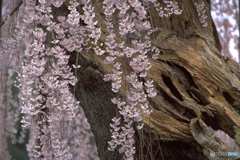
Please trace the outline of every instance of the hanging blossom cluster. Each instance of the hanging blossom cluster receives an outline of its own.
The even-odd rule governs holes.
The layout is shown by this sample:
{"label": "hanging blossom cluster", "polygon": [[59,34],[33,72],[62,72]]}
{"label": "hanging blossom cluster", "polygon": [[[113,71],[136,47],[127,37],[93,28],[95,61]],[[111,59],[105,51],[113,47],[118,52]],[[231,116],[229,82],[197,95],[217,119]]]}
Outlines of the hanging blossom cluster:
{"label": "hanging blossom cluster", "polygon": [[200,19],[200,21],[203,25],[203,27],[207,27],[207,23],[205,19],[207,18],[207,15],[205,15],[206,9],[204,9],[205,5],[205,3],[203,2],[200,4],[195,3],[195,5],[197,8],[198,15]]}
{"label": "hanging blossom cluster", "polygon": [[[105,43],[106,47],[106,52],[101,50],[98,45],[94,49],[97,55],[101,55],[105,53],[109,53],[103,63],[113,65],[112,73],[109,73],[104,76],[104,81],[112,81],[112,91],[117,93],[122,86],[123,82],[121,78],[125,77],[125,82],[131,85],[125,94],[125,100],[121,100],[120,98],[113,98],[112,103],[116,104],[123,118],[124,122],[123,126],[120,127],[120,117],[113,117],[113,124],[111,124],[112,139],[109,143],[109,150],[113,150],[118,146],[120,146],[119,153],[124,153],[124,159],[132,160],[135,153],[134,140],[134,132],[133,126],[136,124],[137,129],[142,129],[143,125],[142,118],[143,113],[150,115],[152,111],[148,104],[147,97],[152,97],[157,96],[153,86],[153,81],[149,80],[142,82],[138,78],[143,78],[147,76],[147,71],[151,68],[147,54],[150,50],[155,52],[153,58],[156,58],[160,51],[157,49],[151,46],[150,36],[154,30],[151,29],[151,25],[147,18],[147,9],[150,2],[154,4],[157,8],[158,6],[156,0],[146,0],[142,3],[137,0],[121,0],[116,1],[108,0],[104,0],[103,3],[104,14],[106,15],[105,19],[105,23],[107,27],[107,34]],[[167,5],[164,12],[159,13],[160,16],[169,16],[173,14],[179,15],[181,12],[178,8],[178,4],[171,1],[164,1]],[[119,26],[117,29],[113,27],[112,15],[118,9],[118,22]],[[116,43],[116,29],[124,41]],[[122,57],[124,59],[128,58],[129,64],[119,63],[117,60]],[[130,66],[132,71],[128,74],[122,69],[127,67]],[[129,34],[132,34],[134,38],[129,42],[126,41]],[[157,11],[160,11],[158,7]],[[129,66],[123,66],[124,64]],[[123,71],[125,75],[122,75]]]}
{"label": "hanging blossom cluster", "polygon": [[[101,34],[99,29],[94,29],[96,22],[92,24],[94,18],[93,9],[89,3],[91,1],[81,1],[85,6],[85,14],[80,16],[76,8],[79,4],[76,0],[71,0],[68,8],[71,13],[66,16],[57,16],[58,22],[55,22],[52,12],[53,7],[59,7],[63,4],[64,0],[50,0],[52,1],[40,0],[37,5],[34,0],[26,0],[20,9],[19,18],[13,38],[8,39],[1,52],[1,56],[5,61],[7,54],[12,55],[18,51],[24,41],[26,45],[23,61],[20,61],[21,57],[14,59],[15,65],[14,67],[18,74],[17,83],[14,85],[20,88],[20,93],[19,95],[22,105],[21,113],[24,115],[22,121],[24,127],[30,129],[30,139],[27,148],[30,159],[35,159],[37,158],[49,160],[54,159],[79,159],[79,157],[86,159],[90,157],[97,159],[96,152],[96,148],[91,148],[81,145],[89,143],[93,136],[90,132],[86,118],[81,110],[79,114],[79,103],[70,92],[68,85],[75,85],[77,81],[76,77],[74,76],[68,63],[69,55],[66,55],[66,50],[70,52],[75,51],[79,53],[87,44],[90,39],[97,41]],[[80,122],[84,124],[82,131],[76,127],[70,124],[76,116],[79,120],[75,122],[77,126]],[[90,13],[92,15],[89,22],[86,27],[79,25],[80,17],[84,20],[89,20]],[[12,124],[8,125],[8,132],[16,133],[15,129],[11,128]],[[46,43],[48,33],[52,39],[50,45]],[[78,141],[84,141],[84,139],[75,140],[78,138],[90,139],[83,144]],[[70,149],[73,146],[78,146],[79,150],[78,151]],[[69,126],[74,131],[74,135],[68,132]],[[10,159],[10,156],[4,154],[5,160]],[[76,64],[75,69],[80,68],[80,65]],[[85,154],[78,155],[79,151]],[[7,147],[3,148],[3,154]],[[91,153],[85,153],[88,149]],[[84,137],[82,134],[89,135]],[[2,128],[3,132],[6,129]],[[12,113],[8,111],[8,114]]]}
{"label": "hanging blossom cluster", "polygon": [[[126,101],[122,101],[121,99],[112,98],[112,103],[117,104],[120,114],[123,115],[125,123],[123,127],[119,127],[120,122],[120,118],[114,118],[113,121],[114,123],[110,126],[114,129],[111,130],[112,134],[112,140],[109,142],[110,146],[109,150],[114,150],[119,144],[121,147],[119,150],[120,153],[124,153],[124,159],[133,159],[133,155],[135,154],[134,139],[134,135],[133,122],[141,122],[142,118],[141,110],[137,107],[139,98],[146,94],[142,91],[142,83],[138,81],[136,74],[142,72],[150,68],[149,64],[144,52],[145,47],[147,47],[145,43],[141,43],[137,40],[133,41],[136,47],[132,48],[126,46],[124,41],[120,43],[116,43],[115,40],[116,35],[113,31],[113,25],[111,16],[117,8],[119,11],[118,18],[119,16],[119,33],[124,40],[125,40],[128,33],[134,33],[140,36],[140,32],[144,30],[148,30],[150,26],[148,22],[142,20],[146,19],[146,12],[143,7],[139,1],[129,1],[129,5],[126,1],[119,1],[115,4],[111,1],[106,0],[102,3],[104,3],[104,12],[106,16],[105,22],[107,26],[107,30],[109,34],[106,38],[106,51],[110,53],[110,56],[107,56],[104,62],[106,64],[113,64],[114,69],[112,74],[106,74],[104,78],[105,82],[106,81],[112,80],[112,88],[113,92],[118,92],[119,88],[121,87],[122,79],[121,63],[115,61],[118,57],[122,57],[126,56],[131,59],[130,64],[134,70],[131,75],[128,76],[128,81],[132,86],[129,92],[126,92]],[[135,11],[131,15],[127,14],[127,10],[131,7],[133,7]],[[132,59],[132,55],[136,55],[136,58]],[[139,123],[138,126],[140,128],[143,126]],[[145,113],[148,108],[142,111],[145,111]],[[115,9],[113,5],[117,6]]]}
{"label": "hanging blossom cluster", "polygon": [[[76,79],[72,74],[68,65],[67,64],[69,56],[65,56],[65,51],[59,46],[49,47],[44,44],[47,33],[41,28],[35,27],[32,31],[33,38],[31,42],[27,47],[25,54],[26,57],[23,64],[22,71],[17,73],[19,74],[18,81],[21,86],[19,86],[21,91],[20,94],[22,102],[22,112],[24,115],[22,122],[24,127],[30,127],[31,131],[37,128],[32,128],[30,124],[37,120],[38,127],[37,125],[38,132],[31,132],[36,134],[31,137],[30,142],[34,142],[36,144],[29,144],[29,146],[34,146],[34,150],[29,150],[29,154],[30,158],[43,157],[50,160],[53,156],[60,159],[71,159],[71,155],[69,152],[69,148],[67,145],[67,138],[64,134],[61,124],[68,120],[71,120],[74,116],[74,111],[76,108],[76,101],[70,92],[69,93],[68,83],[73,85],[76,83]],[[39,5],[36,8],[36,12],[33,21],[38,23],[44,26],[48,26],[46,30],[51,31],[54,26],[52,19],[50,3],[40,1]],[[31,139],[33,138],[38,138],[37,142]],[[33,157],[30,156],[33,151]]]}
{"label": "hanging blossom cluster", "polygon": [[178,6],[178,2],[174,2],[165,0],[163,1],[166,5],[166,7],[160,7],[160,3],[155,0],[152,1],[160,17],[164,17],[162,16],[168,17],[172,15],[173,14],[177,15],[181,14],[182,10],[180,10]]}
{"label": "hanging blossom cluster", "polygon": [[[16,17],[16,25],[14,28],[12,36],[7,37],[3,37],[2,44],[1,42],[2,47],[0,51],[0,59],[1,67],[0,71],[1,75],[0,80],[0,120],[0,144],[1,142],[0,152],[1,158],[6,160],[11,159],[11,157],[8,152],[7,137],[10,137],[13,144],[18,142],[22,142],[25,136],[24,132],[21,132],[19,139],[16,139],[17,130],[15,127],[16,122],[18,121],[18,117],[20,113],[20,109],[16,100],[17,99],[13,97],[12,88],[13,81],[12,76],[14,75],[15,71],[20,69],[21,60],[23,56],[20,54],[22,51],[21,45],[22,47],[24,43],[28,41],[27,37],[30,35],[28,31],[32,28],[32,23],[31,18],[28,18],[28,15],[33,13],[32,7],[34,4],[30,2],[26,2],[20,7],[20,11]],[[13,21],[13,17],[8,16],[7,21],[5,23],[6,26],[10,26]]]}

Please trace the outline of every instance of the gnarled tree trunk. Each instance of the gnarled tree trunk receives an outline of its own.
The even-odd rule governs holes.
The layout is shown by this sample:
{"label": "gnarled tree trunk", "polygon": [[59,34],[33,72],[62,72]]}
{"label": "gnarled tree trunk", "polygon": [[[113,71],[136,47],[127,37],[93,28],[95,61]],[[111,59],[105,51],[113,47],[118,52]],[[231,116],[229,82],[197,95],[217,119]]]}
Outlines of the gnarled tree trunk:
{"label": "gnarled tree trunk", "polygon": [[[222,56],[217,32],[209,11],[209,6],[205,1],[208,26],[204,28],[201,23],[193,0],[177,0],[182,11],[182,15],[173,15],[169,17],[159,17],[153,5],[151,5],[148,13],[151,22],[157,29],[151,37],[152,44],[162,51],[156,60],[151,58],[151,53],[147,54],[152,67],[147,74],[149,78],[154,80],[154,86],[157,92],[157,96],[153,98],[148,99],[149,105],[154,109],[150,116],[145,114],[143,115],[144,127],[143,131],[136,131],[136,152],[135,159],[145,159],[185,160],[192,159],[194,160],[213,159],[217,157],[210,157],[210,152],[228,152],[235,151],[214,135],[214,130],[221,130],[236,140],[237,145],[240,146],[240,117],[239,113],[240,109],[240,65],[231,59]],[[103,75],[110,72],[113,68],[109,65],[103,63],[107,53],[101,56],[97,56],[92,49],[87,53],[82,51],[77,61],[82,65],[78,72],[78,80],[76,91],[76,98],[80,101],[93,132],[98,149],[99,158],[102,160],[119,160],[123,156],[116,151],[108,151],[108,143],[111,139],[110,124],[118,111],[116,106],[110,100],[117,95],[111,91],[111,82],[107,83],[103,81]],[[98,24],[102,31],[100,42],[104,42],[106,35],[102,5],[102,1],[98,0],[94,0],[93,4]],[[75,64],[76,58],[76,54],[71,54],[70,64]],[[124,87],[120,89],[120,97],[124,97],[125,92]],[[236,159],[236,157],[227,157],[223,156],[218,159]],[[115,14],[114,25],[117,26],[117,14]],[[122,69],[128,70],[131,67],[122,65]],[[115,41],[122,41],[121,36],[117,36]],[[144,77],[140,81],[147,81]],[[104,44],[101,49],[106,49]],[[119,59],[119,63],[125,60]],[[163,6],[165,4],[160,1]],[[131,36],[129,33],[129,40]]]}

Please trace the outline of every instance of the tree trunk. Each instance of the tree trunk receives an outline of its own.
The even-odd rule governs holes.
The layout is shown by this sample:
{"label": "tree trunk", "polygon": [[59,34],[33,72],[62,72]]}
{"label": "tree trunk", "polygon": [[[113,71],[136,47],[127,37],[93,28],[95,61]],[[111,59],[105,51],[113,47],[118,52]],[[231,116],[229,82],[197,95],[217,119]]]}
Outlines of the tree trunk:
{"label": "tree trunk", "polygon": [[[178,160],[191,160],[217,159],[216,157],[211,157],[209,152],[230,152],[235,151],[214,135],[214,130],[221,130],[236,140],[237,145],[240,146],[240,118],[239,114],[240,108],[240,65],[231,59],[221,55],[221,48],[217,32],[209,11],[209,4],[205,2],[208,27],[203,27],[201,23],[195,6],[193,0],[177,0],[181,10],[183,10],[181,15],[172,15],[169,17],[159,17],[153,5],[150,5],[149,13],[151,24],[158,29],[151,38],[152,44],[162,51],[156,60],[151,58],[151,53],[147,54],[152,68],[147,72],[148,78],[153,79],[155,88],[158,96],[148,99],[149,105],[154,109],[150,116],[143,114],[144,127],[143,131],[135,131],[136,147],[136,152],[135,159]],[[111,72],[113,66],[102,63],[107,53],[101,56],[97,56],[91,48],[87,53],[82,51],[78,59],[78,63],[82,66],[78,71],[78,81],[76,89],[76,98],[80,101],[92,130],[97,144],[99,158],[102,160],[119,160],[123,156],[116,151],[108,151],[108,143],[111,139],[110,125],[112,118],[116,116],[118,109],[110,100],[117,95],[111,91],[111,83],[103,81],[104,74]],[[106,33],[102,5],[102,1],[98,0],[93,0],[94,9],[98,23],[98,27],[102,29],[101,43],[105,41]],[[71,54],[69,64],[75,64],[76,60],[76,54]],[[234,157],[218,156],[219,159],[237,159]],[[120,97],[124,97],[125,90],[121,87],[120,92]],[[113,21],[117,27],[117,14],[114,14]],[[121,42],[120,36],[116,36],[116,41]],[[122,65],[122,69],[128,69],[131,67]],[[140,81],[147,81],[144,77]],[[104,44],[101,49],[106,49]],[[125,60],[119,59],[119,63]],[[161,5],[166,5],[160,1]]]}

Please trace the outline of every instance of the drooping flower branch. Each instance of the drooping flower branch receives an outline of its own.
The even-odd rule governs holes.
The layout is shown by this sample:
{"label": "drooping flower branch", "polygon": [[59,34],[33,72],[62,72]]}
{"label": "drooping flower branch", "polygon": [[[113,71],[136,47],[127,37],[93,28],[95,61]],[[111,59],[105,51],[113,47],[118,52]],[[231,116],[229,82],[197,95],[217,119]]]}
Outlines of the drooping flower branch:
{"label": "drooping flower branch", "polygon": [[[69,89],[68,84],[75,85],[77,79],[70,70],[72,70],[68,64],[69,55],[66,55],[66,51],[60,46],[62,46],[71,52],[74,51],[80,52],[82,48],[81,47],[85,45],[83,39],[86,39],[86,28],[89,33],[91,28],[88,23],[88,28],[79,27],[80,16],[76,9],[79,4],[74,0],[70,1],[69,9],[70,13],[67,18],[60,16],[58,18],[59,23],[53,21],[52,9],[51,5],[58,7],[62,6],[63,1],[47,1],[41,0],[38,5],[34,6],[35,13],[33,15],[32,21],[39,25],[46,26],[45,30],[36,26],[29,34],[33,36],[33,37],[25,52],[26,57],[23,64],[22,70],[18,72],[19,75],[18,80],[21,93],[21,99],[23,103],[22,110],[24,117],[22,121],[24,127],[28,127],[31,131],[31,137],[28,145],[29,157],[33,159],[38,158],[50,159],[54,158],[61,159],[70,159],[74,158],[73,155],[69,149],[68,142],[75,135],[69,135],[64,127],[67,127],[69,123],[75,116],[79,104],[70,92]],[[51,34],[51,45],[45,45],[45,42],[47,34]],[[89,35],[93,38],[97,38],[100,36]],[[74,43],[69,43],[70,40]]]}
{"label": "drooping flower branch", "polygon": [[[28,42],[30,33],[31,33],[31,29],[33,25],[32,17],[29,15],[34,14],[34,9],[35,3],[31,1],[27,1],[20,6],[18,14],[16,16],[16,25],[14,28],[12,36],[7,37],[3,37],[2,46],[0,53],[1,68],[0,71],[1,75],[0,80],[0,106],[1,122],[0,141],[1,145],[0,154],[2,158],[7,160],[11,158],[8,153],[7,146],[7,137],[11,137],[13,143],[22,142],[25,135],[24,129],[20,134],[21,135],[17,141],[16,137],[17,131],[15,128],[15,125],[18,120],[18,117],[20,113],[20,109],[17,104],[14,100],[12,96],[12,90],[11,90],[13,82],[12,78],[14,71],[21,72],[21,64],[23,59],[23,55],[19,54],[22,52],[22,47],[24,44],[24,42]],[[12,17],[8,16],[8,18],[4,25],[10,25],[7,23],[12,23],[13,19]],[[21,87],[21,84],[17,85]]]}
{"label": "drooping flower branch", "polygon": [[[144,1],[143,6],[139,0],[117,1],[115,10],[113,2],[108,0],[103,1],[104,7],[104,12],[106,16],[105,21],[108,33],[105,44],[107,45],[106,50],[109,54],[104,61],[105,64],[112,64],[115,69],[111,70],[114,72],[105,75],[104,80],[107,81],[112,80],[112,91],[117,93],[122,86],[122,73],[123,68],[128,68],[122,64],[115,61],[119,59],[118,57],[129,58],[129,65],[133,71],[127,75],[124,71],[125,81],[131,86],[125,95],[125,100],[113,98],[112,102],[117,105],[119,112],[124,117],[124,126],[119,127],[120,123],[119,118],[115,117],[111,126],[113,128],[112,133],[112,140],[109,142],[110,146],[109,150],[113,150],[119,145],[121,146],[119,150],[120,153],[124,153],[124,159],[133,159],[133,155],[135,154],[134,139],[134,130],[133,128],[134,122],[137,122],[137,128],[140,129],[143,127],[142,118],[142,113],[150,114],[151,110],[147,102],[147,97],[154,97],[156,94],[153,89],[152,81],[148,80],[145,84],[147,96],[144,91],[143,83],[139,81],[138,77],[147,77],[147,72],[151,67],[149,64],[147,54],[151,47],[150,37],[148,36],[153,32],[149,32],[143,37],[143,33],[149,31],[151,27],[146,15],[147,13],[146,9],[149,1]],[[118,16],[119,20],[119,28],[117,29],[123,41],[119,43],[114,42],[116,36],[113,32],[113,26],[111,17],[117,8],[119,12]],[[171,9],[166,10],[169,12],[163,15],[167,16],[173,14],[180,14],[177,4],[170,1],[163,1],[166,3],[170,3],[166,6]],[[134,34],[135,39],[130,42],[133,47],[130,47],[129,41],[126,43],[128,34]],[[128,11],[131,7],[133,9],[130,16]],[[105,53],[99,51],[95,53],[99,55]]]}
{"label": "drooping flower branch", "polygon": [[205,7],[205,3],[203,2],[200,4],[195,3],[195,5],[197,8],[197,10],[200,21],[203,25],[203,27],[207,27],[207,23],[205,19],[208,17],[205,15],[206,9],[203,7]]}
{"label": "drooping flower branch", "polygon": [[170,1],[165,0],[163,1],[166,5],[166,7],[160,7],[160,3],[159,3],[155,0],[152,1],[154,5],[155,6],[158,13],[160,17],[164,17],[163,16],[167,17],[172,15],[173,14],[177,15],[181,14],[182,10],[179,9],[178,2],[174,2],[169,0]]}

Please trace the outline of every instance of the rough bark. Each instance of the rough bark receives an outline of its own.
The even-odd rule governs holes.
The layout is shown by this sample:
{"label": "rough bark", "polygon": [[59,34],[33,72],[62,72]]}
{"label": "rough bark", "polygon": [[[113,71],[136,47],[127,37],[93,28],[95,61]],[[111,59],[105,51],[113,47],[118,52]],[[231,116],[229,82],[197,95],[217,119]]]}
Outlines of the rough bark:
{"label": "rough bark", "polygon": [[[151,23],[158,29],[151,38],[152,44],[161,50],[161,53],[156,60],[151,58],[152,53],[148,54],[152,68],[148,72],[148,78],[154,80],[154,85],[158,96],[148,99],[150,105],[153,109],[153,113],[149,116],[144,114],[143,118],[145,125],[143,131],[136,131],[136,146],[137,152],[134,159],[157,159],[186,160],[191,159],[195,160],[212,159],[236,159],[236,157],[210,157],[210,152],[229,152],[234,150],[214,135],[213,130],[221,130],[236,140],[237,145],[240,146],[239,134],[240,120],[239,112],[240,110],[240,65],[231,59],[221,55],[221,47],[219,41],[217,32],[209,11],[209,5],[206,3],[208,19],[207,17],[208,26],[204,28],[200,22],[193,0],[177,0],[180,7],[183,11],[181,15],[173,15],[167,18],[160,18],[152,4],[150,5],[149,14]],[[122,157],[117,150],[112,152],[108,151],[108,142],[111,138],[110,125],[112,118],[117,114],[117,107],[111,103],[111,98],[117,96],[111,90],[111,82],[107,83],[103,81],[103,75],[107,73],[111,72],[112,66],[103,64],[103,60],[107,55],[97,56],[92,49],[87,52],[82,51],[78,60],[82,67],[78,70],[78,81],[76,91],[76,98],[80,101],[93,132],[97,144],[99,156],[101,160],[118,160]],[[92,0],[98,23],[98,27],[102,27],[102,36],[99,42],[104,42],[106,34],[102,5],[102,1],[98,0]],[[76,54],[71,54],[70,64],[74,64],[76,60]],[[123,87],[118,95],[123,98],[125,91]],[[117,13],[113,20],[117,27]],[[130,67],[122,65],[126,71],[130,71]],[[116,41],[123,41],[118,35]],[[141,81],[147,81],[144,77]],[[123,62],[122,58],[117,61]],[[160,1],[161,5],[165,4]],[[130,34],[128,38],[132,38]]]}

